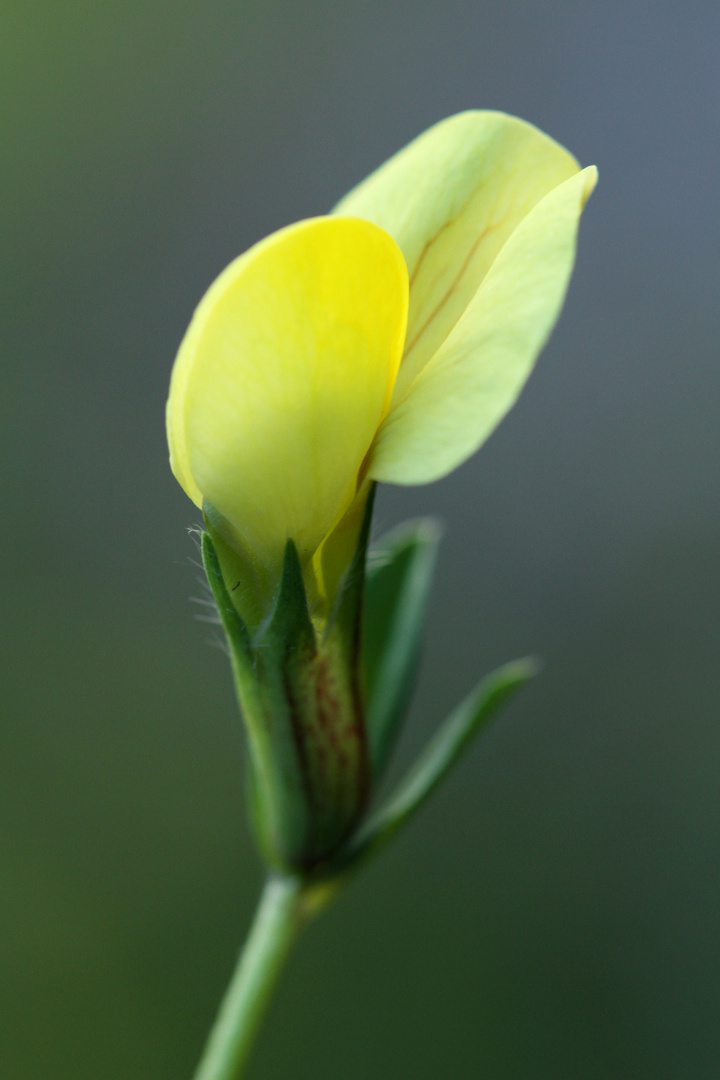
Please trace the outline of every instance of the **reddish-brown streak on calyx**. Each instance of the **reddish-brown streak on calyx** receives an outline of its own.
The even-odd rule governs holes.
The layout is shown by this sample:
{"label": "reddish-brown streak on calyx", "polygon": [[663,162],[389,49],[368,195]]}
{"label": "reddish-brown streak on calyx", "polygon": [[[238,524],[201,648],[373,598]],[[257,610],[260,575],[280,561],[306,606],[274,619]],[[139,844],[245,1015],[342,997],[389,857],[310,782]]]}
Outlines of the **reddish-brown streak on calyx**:
{"label": "reddish-brown streak on calyx", "polygon": [[332,751],[334,763],[340,771],[347,773],[353,767],[353,762],[344,744],[345,739],[351,738],[359,742],[363,730],[354,717],[349,723],[345,722],[337,695],[332,692],[332,680],[330,676],[328,662],[324,658],[317,661],[316,674],[316,687],[318,714],[318,723]]}

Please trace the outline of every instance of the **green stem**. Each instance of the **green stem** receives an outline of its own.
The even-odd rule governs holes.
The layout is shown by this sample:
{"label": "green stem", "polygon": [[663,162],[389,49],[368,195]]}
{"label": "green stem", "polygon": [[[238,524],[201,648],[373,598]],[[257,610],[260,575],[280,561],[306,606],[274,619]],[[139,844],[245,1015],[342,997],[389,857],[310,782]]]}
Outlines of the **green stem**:
{"label": "green stem", "polygon": [[302,882],[293,877],[272,878],[267,881],[255,918],[193,1080],[239,1080],[250,1053],[252,1045],[281,970],[303,921],[302,906]]}

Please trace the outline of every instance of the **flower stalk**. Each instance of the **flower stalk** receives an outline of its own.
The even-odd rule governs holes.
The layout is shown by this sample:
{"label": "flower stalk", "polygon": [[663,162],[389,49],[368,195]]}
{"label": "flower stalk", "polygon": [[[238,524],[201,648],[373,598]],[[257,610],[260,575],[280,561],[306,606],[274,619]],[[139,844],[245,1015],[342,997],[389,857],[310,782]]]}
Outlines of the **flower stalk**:
{"label": "flower stalk", "polygon": [[193,1080],[239,1080],[242,1074],[273,991],[292,946],[307,916],[303,909],[303,884],[297,877],[270,877],[266,884],[251,928]]}

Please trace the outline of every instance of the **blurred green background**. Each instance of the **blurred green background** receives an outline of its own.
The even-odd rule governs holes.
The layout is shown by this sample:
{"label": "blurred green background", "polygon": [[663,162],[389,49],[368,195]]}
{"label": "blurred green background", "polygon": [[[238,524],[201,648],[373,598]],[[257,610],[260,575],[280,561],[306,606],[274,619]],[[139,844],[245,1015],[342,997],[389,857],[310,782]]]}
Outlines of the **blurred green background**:
{"label": "blurred green background", "polygon": [[226,661],[188,599],[200,593],[189,526],[198,516],[167,470],[163,406],[173,354],[202,291],[231,258],[275,227],[324,211],[355,182],[432,122],[466,107],[499,108],[530,119],[600,170],[601,181],[583,222],[578,265],[565,314],[521,402],[479,455],[447,480],[427,488],[382,490],[378,525],[432,512],[446,523],[424,671],[400,761],[406,763],[447,709],[492,665],[533,650],[546,658],[545,673],[519,697],[410,830],[301,941],[249,1071],[253,1078],[485,1078],[495,1080],[709,1080],[720,1073],[720,645],[720,411],[718,226],[720,9],[714,0],[530,0],[526,2],[211,0],[1,0],[0,11],[2,310],[0,329],[3,527],[0,767],[0,1077],[4,1080],[189,1080],[262,882],[245,819],[241,786],[243,746]]}

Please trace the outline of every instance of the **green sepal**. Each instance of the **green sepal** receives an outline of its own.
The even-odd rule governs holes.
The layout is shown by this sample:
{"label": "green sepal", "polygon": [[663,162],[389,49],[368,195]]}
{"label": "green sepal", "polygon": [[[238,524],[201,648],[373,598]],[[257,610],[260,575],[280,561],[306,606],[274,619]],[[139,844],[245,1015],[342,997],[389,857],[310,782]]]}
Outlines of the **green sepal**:
{"label": "green sepal", "polygon": [[315,651],[315,634],[309,613],[306,593],[299,556],[294,541],[289,538],[285,547],[279,590],[274,610],[267,626],[259,636],[260,640],[287,654],[293,650]]}
{"label": "green sepal", "polygon": [[[201,540],[203,564],[228,642],[236,691],[248,738],[250,783],[249,802],[259,845],[266,859],[280,869],[292,868],[304,851],[308,826],[308,811],[305,780],[293,725],[293,716],[285,695],[282,665],[277,663],[274,650],[252,641],[243,621],[234,605],[226,584],[212,537],[204,531]],[[281,587],[273,621],[275,635],[280,634],[283,621],[286,634],[291,621],[300,622],[291,554],[288,574],[283,576],[285,590]]]}
{"label": "green sepal", "polygon": [[251,745],[247,763],[247,799],[250,816],[262,854],[267,861],[278,863],[276,844],[273,835],[272,814],[267,804],[267,798],[263,799],[257,777],[258,766],[252,744],[251,713],[257,715],[259,708],[253,709],[248,699],[257,699],[255,659],[249,633],[243,620],[234,605],[223,575],[217,551],[218,539],[213,540],[209,532],[202,532],[201,537],[201,550],[203,566],[227,640],[238,701],[246,724]]}
{"label": "green sepal", "polygon": [[338,603],[321,640],[317,640],[309,613],[300,563],[294,543],[290,539],[286,546],[280,589],[275,612],[258,642],[261,653],[267,644],[267,665],[278,663],[279,683],[290,713],[299,761],[304,777],[308,824],[304,849],[294,856],[294,867],[304,869],[330,858],[355,827],[367,801],[368,774],[365,738],[357,676],[357,641],[362,601],[365,554],[371,509],[366,510],[356,551],[340,591]]}
{"label": "green sepal", "polygon": [[507,698],[538,672],[539,664],[534,658],[524,658],[505,665],[484,678],[476,688],[447,718],[388,801],[369,819],[343,853],[335,868],[336,872],[354,867],[383,848],[423,805],[449,772],[475,737],[487,724]]}
{"label": "green sepal", "polygon": [[245,624],[233,603],[224,580],[217,553],[209,533],[204,531],[201,535],[201,553],[204,570],[224,629],[230,646],[233,661],[244,665],[252,663],[252,649],[249,634]]}
{"label": "green sepal", "polygon": [[233,607],[238,611],[251,638],[265,619],[272,603],[274,589],[268,572],[239,542],[228,522],[212,504],[205,500],[203,504],[203,514],[205,525],[213,544],[217,563]]}
{"label": "green sepal", "polygon": [[378,782],[388,762],[408,707],[418,669],[428,600],[442,531],[437,520],[428,518],[403,524],[384,537],[370,557],[366,583],[362,641],[363,678],[367,713],[368,748],[374,784]]}

